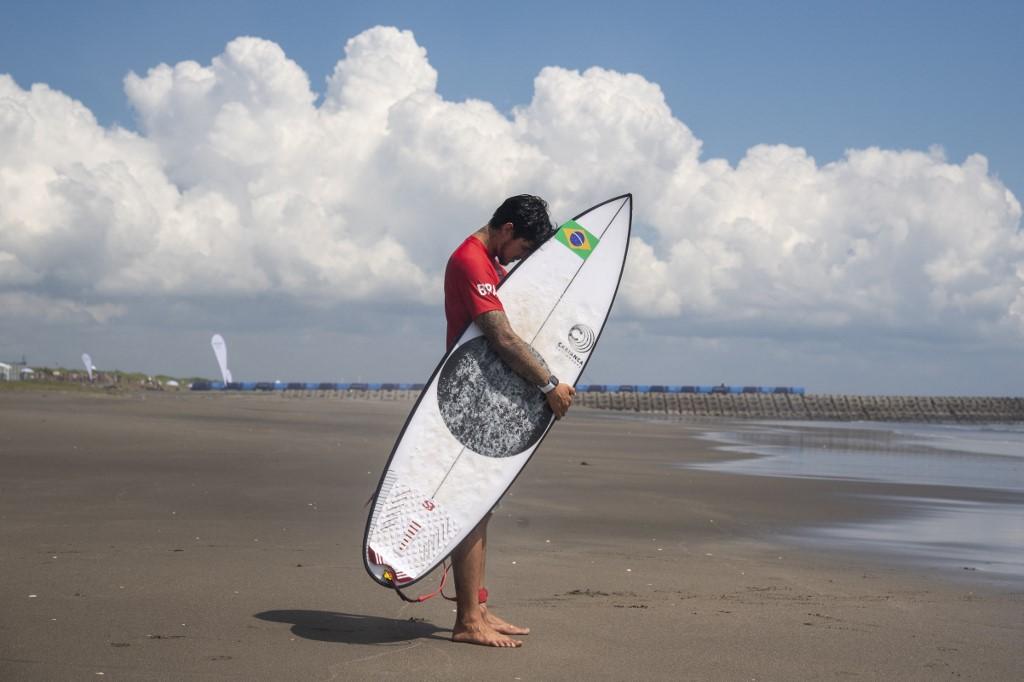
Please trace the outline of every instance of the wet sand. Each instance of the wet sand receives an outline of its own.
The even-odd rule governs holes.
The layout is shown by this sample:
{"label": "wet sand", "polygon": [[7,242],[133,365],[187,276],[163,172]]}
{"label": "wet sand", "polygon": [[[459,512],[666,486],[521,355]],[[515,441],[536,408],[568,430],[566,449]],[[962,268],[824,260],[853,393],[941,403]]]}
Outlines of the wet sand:
{"label": "wet sand", "polygon": [[861,496],[888,491],[884,484],[751,477],[671,466],[709,458],[712,445],[693,437],[704,427],[614,419],[580,409],[556,427],[501,506],[491,525],[488,583],[495,612],[534,629],[520,650],[495,650],[449,643],[453,605],[438,598],[417,606],[405,604],[365,576],[359,554],[368,498],[411,404],[253,395],[0,393],[0,679],[245,680],[391,678],[440,679],[938,679],[1016,679],[1024,663],[1024,591],[1019,584],[992,584],[886,562],[884,558],[788,545],[773,539],[794,526],[881,518],[894,511],[866,503]]}

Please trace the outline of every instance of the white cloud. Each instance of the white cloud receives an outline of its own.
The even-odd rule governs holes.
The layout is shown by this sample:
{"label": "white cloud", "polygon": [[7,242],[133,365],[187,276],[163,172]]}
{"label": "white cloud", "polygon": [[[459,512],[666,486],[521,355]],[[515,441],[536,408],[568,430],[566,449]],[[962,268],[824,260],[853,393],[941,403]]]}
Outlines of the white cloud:
{"label": "white cloud", "polygon": [[107,320],[135,301],[142,305],[156,297],[290,297],[297,305],[380,301],[437,304],[445,257],[506,195],[528,191],[548,196],[558,219],[626,190],[635,192],[637,233],[623,287],[623,304],[635,318],[683,319],[693,329],[767,330],[772,334],[869,328],[894,335],[924,329],[983,340],[1024,332],[1024,241],[1019,232],[1022,207],[976,155],[959,164],[945,159],[941,151],[850,150],[842,159],[821,165],[798,147],[758,145],[736,164],[701,157],[701,140],[671,112],[657,83],[595,67],[582,72],[547,66],[536,78],[533,100],[505,115],[484,101],[447,102],[437,93],[437,74],[411,33],[378,26],[350,39],[319,104],[306,74],[272,41],[239,37],[207,66],[190,61],[126,76],[125,91],[138,115],[139,133],[100,127],[84,105],[42,85],[26,89],[0,75],[0,291],[41,301],[101,300],[115,312],[90,318]]}
{"label": "white cloud", "polygon": [[0,292],[0,308],[3,312],[6,321],[20,323],[26,320],[42,320],[48,322],[95,323],[103,324],[126,313],[124,306],[106,303],[91,305],[68,299],[50,296],[43,296],[31,293],[9,292]]}
{"label": "white cloud", "polygon": [[[661,305],[676,313],[689,313],[722,321],[757,320],[800,327],[867,325],[898,330],[942,325],[969,326],[982,335],[1004,325],[1022,281],[1015,268],[1024,256],[1024,243],[1019,232],[1021,205],[988,170],[984,157],[971,156],[961,165],[949,163],[936,148],[929,153],[872,149],[848,151],[844,159],[819,167],[803,150],[782,146],[757,146],[734,167],[686,169],[674,190],[654,203],[651,219],[657,230],[658,256],[673,276],[675,306]],[[665,291],[659,275],[652,290]],[[637,275],[646,276],[651,270],[638,268]]]}

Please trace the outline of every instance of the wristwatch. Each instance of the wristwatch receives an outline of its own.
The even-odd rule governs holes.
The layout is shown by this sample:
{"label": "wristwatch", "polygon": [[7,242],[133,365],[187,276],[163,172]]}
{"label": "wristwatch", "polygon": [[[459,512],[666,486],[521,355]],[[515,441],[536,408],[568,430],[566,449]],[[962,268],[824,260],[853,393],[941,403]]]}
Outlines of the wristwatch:
{"label": "wristwatch", "polygon": [[553,375],[549,376],[547,384],[539,387],[539,388],[544,394],[548,394],[560,383],[557,377]]}

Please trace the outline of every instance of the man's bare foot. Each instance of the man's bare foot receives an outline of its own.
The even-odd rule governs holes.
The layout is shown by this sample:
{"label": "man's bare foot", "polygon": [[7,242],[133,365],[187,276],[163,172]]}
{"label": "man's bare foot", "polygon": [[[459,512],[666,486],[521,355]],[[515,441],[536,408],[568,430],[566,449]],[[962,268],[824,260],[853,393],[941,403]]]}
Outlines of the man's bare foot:
{"label": "man's bare foot", "polygon": [[476,624],[462,624],[457,622],[453,628],[452,641],[487,646],[506,648],[522,647],[522,641],[510,638],[499,632],[484,621]]}
{"label": "man's bare foot", "polygon": [[493,629],[502,634],[509,635],[526,635],[530,633],[530,628],[518,626],[507,622],[493,613],[485,606],[481,604],[481,610],[484,612],[486,621]]}

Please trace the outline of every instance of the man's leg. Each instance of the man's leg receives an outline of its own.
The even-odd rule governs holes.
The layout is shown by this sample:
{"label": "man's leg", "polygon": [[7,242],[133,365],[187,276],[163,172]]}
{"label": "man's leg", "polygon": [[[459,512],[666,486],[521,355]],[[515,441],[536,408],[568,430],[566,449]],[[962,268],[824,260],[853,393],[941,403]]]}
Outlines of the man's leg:
{"label": "man's leg", "polygon": [[453,641],[500,647],[520,647],[522,642],[499,633],[488,621],[485,611],[479,603],[479,589],[482,585],[485,560],[486,530],[489,516],[484,518],[456,548],[452,555],[452,560],[456,590],[457,614],[452,636]]}
{"label": "man's leg", "polygon": [[[484,612],[487,621],[497,632],[507,635],[524,635],[529,634],[530,630],[528,627],[523,627],[511,624],[496,615],[485,605],[481,604],[481,608]],[[486,573],[487,522],[491,518],[491,513],[483,520],[482,537],[483,557],[481,565],[480,580],[480,588],[485,587],[484,580]]]}

